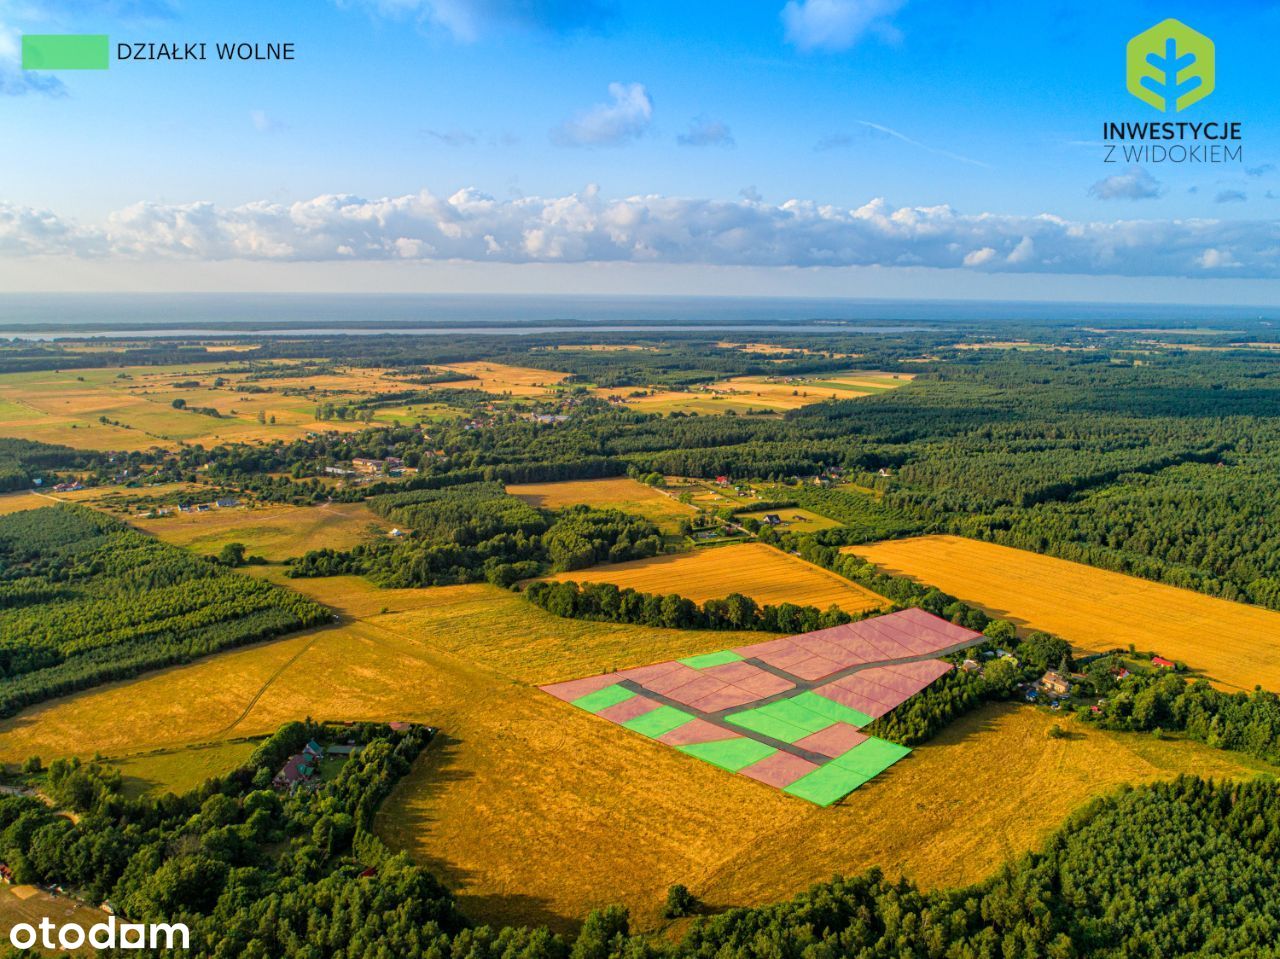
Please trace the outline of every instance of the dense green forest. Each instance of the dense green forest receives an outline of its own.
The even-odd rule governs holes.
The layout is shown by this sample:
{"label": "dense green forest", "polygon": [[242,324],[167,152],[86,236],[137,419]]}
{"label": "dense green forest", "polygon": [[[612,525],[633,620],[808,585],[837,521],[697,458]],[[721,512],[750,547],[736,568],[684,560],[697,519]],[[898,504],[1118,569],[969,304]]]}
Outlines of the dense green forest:
{"label": "dense green forest", "polygon": [[734,592],[722,599],[709,599],[700,604],[676,594],[661,595],[642,593],[630,588],[621,589],[613,584],[540,581],[528,584],[523,593],[526,599],[557,616],[608,622],[628,623],[667,628],[698,629],[753,630],[793,634],[812,631],[851,622],[852,617],[833,604],[826,610],[787,603],[761,606],[749,597]]}
{"label": "dense green forest", "polygon": [[104,455],[82,452],[66,447],[13,438],[0,438],[0,492],[5,492],[30,488],[37,482],[56,475],[56,471],[87,469],[101,466],[106,459]]}
{"label": "dense green forest", "polygon": [[1106,683],[1098,691],[1108,694],[1096,711],[1084,714],[1085,719],[1097,722],[1107,728],[1129,731],[1180,732],[1216,748],[1235,750],[1272,762],[1280,762],[1280,695],[1259,688],[1251,692],[1228,693],[1214,688],[1205,680],[1190,681],[1177,673],[1155,673],[1129,675],[1122,683]]}
{"label": "dense green forest", "polygon": [[578,569],[593,565],[654,556],[664,548],[660,532],[648,521],[616,511],[576,507],[554,513],[534,507],[507,493],[500,482],[477,482],[379,495],[368,500],[372,509],[405,531],[403,538],[358,546],[346,551],[324,549],[307,553],[291,566],[290,576],[305,577],[359,573],[386,587],[429,586],[485,581],[504,586],[544,572]]}
{"label": "dense green forest", "polygon": [[55,506],[0,516],[0,715],[9,715],[27,705],[109,680],[130,677],[149,669],[186,661],[200,655],[280,635],[332,619],[328,610],[297,594],[248,577],[137,532],[118,521],[83,507]]}
{"label": "dense green forest", "polygon": [[[589,915],[572,943],[544,929],[475,927],[458,910],[451,895],[425,870],[388,851],[371,829],[379,805],[430,739],[431,731],[418,725],[399,732],[376,725],[335,726],[293,722],[261,745],[243,767],[186,795],[128,799],[121,793],[119,773],[96,763],[56,760],[42,776],[44,789],[76,818],[64,817],[34,797],[0,796],[0,853],[20,882],[60,883],[94,902],[109,899],[130,922],[184,922],[192,932],[189,955],[214,959],[312,959],[338,955],[358,959],[770,959],[941,957],[960,959],[1149,959],[1162,956],[1255,957],[1272,955],[1280,930],[1280,881],[1273,864],[1280,847],[1280,794],[1271,780],[1221,784],[1193,778],[1122,790],[1075,813],[1038,853],[1023,856],[978,885],[927,892],[876,871],[819,885],[777,906],[733,909],[696,920],[680,942],[632,935],[626,911],[614,906]],[[312,738],[358,740],[364,747],[318,789],[281,794],[269,789],[271,778],[287,756]]]}

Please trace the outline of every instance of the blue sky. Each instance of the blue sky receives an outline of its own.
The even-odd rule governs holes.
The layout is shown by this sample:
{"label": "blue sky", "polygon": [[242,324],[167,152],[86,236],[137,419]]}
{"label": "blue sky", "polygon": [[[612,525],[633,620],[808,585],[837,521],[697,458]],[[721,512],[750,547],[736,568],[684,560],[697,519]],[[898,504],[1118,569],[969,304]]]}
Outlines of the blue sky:
{"label": "blue sky", "polygon": [[[601,0],[291,0],[272,4],[178,0],[0,0],[0,113],[12,147],[0,153],[0,284],[7,288],[309,287],[430,289],[487,287],[597,291],[611,282],[675,292],[753,291],[877,296],[927,288],[939,295],[1019,296],[1086,289],[1108,298],[1266,301],[1280,276],[1280,180],[1271,41],[1280,25],[1280,6],[1261,3],[1013,3],[1002,0],[748,0],[738,3]],[[1213,38],[1217,51],[1217,90],[1177,119],[1243,121],[1245,162],[1195,167],[1105,165],[1099,141],[1102,121],[1162,119],[1124,90],[1124,47],[1130,35],[1174,16]],[[117,63],[104,73],[24,74],[13,59],[22,32],[108,32],[114,41],[291,41],[298,51],[292,63]]]}

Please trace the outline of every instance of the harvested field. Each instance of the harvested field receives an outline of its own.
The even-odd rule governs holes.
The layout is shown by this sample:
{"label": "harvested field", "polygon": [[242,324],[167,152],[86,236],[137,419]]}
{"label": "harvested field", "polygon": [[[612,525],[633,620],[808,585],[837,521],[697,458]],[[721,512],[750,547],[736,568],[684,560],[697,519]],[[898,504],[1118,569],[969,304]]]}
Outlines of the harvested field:
{"label": "harvested field", "polygon": [[486,361],[476,361],[453,364],[440,368],[465,374],[469,378],[447,384],[451,388],[477,389],[496,394],[508,393],[514,396],[534,396],[547,393],[566,378],[567,374],[544,370],[513,366]]}
{"label": "harvested field", "polygon": [[648,519],[665,532],[672,533],[677,530],[681,519],[695,515],[697,510],[661,492],[627,477],[532,484],[516,484],[507,486],[507,492],[535,506],[554,509],[581,504],[602,508],[616,509]]}
{"label": "harvested field", "polygon": [[780,378],[761,376],[740,376],[684,391],[659,391],[632,398],[630,388],[597,389],[597,396],[621,396],[626,404],[647,412],[724,413],[731,410],[738,414],[750,410],[779,412],[833,399],[850,399],[882,392],[904,386],[914,378],[914,374],[892,374],[873,371],[860,371],[844,374],[828,374],[811,378]]}
{"label": "harvested field", "polygon": [[51,505],[52,499],[44,495],[31,492],[17,492],[0,495],[0,516]]}
{"label": "harvested field", "polygon": [[891,573],[909,576],[983,608],[991,615],[1007,618],[1027,628],[1054,632],[1084,651],[1103,651],[1130,646],[1184,662],[1221,686],[1248,690],[1257,685],[1280,691],[1280,613],[1034,553],[953,536],[928,536],[846,548]]}
{"label": "harvested field", "polygon": [[244,543],[249,555],[259,555],[272,562],[280,562],[323,547],[346,549],[389,532],[391,526],[362,503],[334,503],[307,507],[280,505],[222,508],[196,513],[174,513],[156,518],[128,518],[131,524],[167,542],[210,555],[217,554],[228,542]]}
{"label": "harvested field", "polygon": [[697,602],[724,597],[736,592],[750,597],[761,605],[776,605],[786,602],[825,609],[834,604],[850,614],[887,606],[887,600],[830,572],[762,543],[744,543],[690,552],[658,556],[648,559],[600,566],[558,574],[553,579],[581,582],[605,582],[647,593],[678,594]]}

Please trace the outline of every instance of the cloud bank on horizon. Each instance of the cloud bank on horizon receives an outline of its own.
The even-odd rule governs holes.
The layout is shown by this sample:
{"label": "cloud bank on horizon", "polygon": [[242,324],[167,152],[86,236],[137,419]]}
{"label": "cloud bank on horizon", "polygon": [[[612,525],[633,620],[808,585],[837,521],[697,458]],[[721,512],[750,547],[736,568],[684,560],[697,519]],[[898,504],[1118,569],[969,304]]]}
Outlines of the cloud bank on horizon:
{"label": "cloud bank on horizon", "polygon": [[1047,214],[1024,216],[961,213],[949,206],[894,207],[879,197],[854,209],[795,199],[775,205],[748,198],[730,201],[651,195],[609,199],[592,188],[572,195],[501,200],[468,188],[445,198],[428,192],[371,200],[349,195],[326,195],[288,205],[263,201],[227,208],[204,202],[182,204],[138,203],[112,213],[101,224],[78,224],[49,211],[0,203],[0,256],[295,262],[418,261],[521,264],[611,262],[681,265],[777,267],[928,267],[1002,273],[1092,274],[1138,277],[1199,277],[1280,278],[1280,223],[1269,221],[1190,219],[1078,222]]}

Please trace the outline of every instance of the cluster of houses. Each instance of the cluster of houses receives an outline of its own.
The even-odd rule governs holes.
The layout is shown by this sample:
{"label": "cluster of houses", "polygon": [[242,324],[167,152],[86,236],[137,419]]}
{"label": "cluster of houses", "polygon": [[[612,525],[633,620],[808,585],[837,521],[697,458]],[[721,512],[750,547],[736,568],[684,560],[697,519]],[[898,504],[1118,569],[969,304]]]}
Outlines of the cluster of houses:
{"label": "cluster of houses", "polygon": [[[324,468],[325,473],[332,476],[351,478],[358,483],[368,483],[377,478],[386,477],[396,478],[415,475],[419,472],[418,468],[405,465],[403,459],[393,456],[381,458],[356,457],[351,460],[349,468],[344,466],[329,466]],[[444,456],[443,449],[433,452],[429,452],[423,455]]]}
{"label": "cluster of houses", "polygon": [[359,751],[360,747],[351,741],[345,744],[335,744],[325,747],[311,739],[301,751],[289,757],[273,780],[273,786],[278,790],[292,792],[299,788],[314,788],[318,782],[319,764],[326,757],[348,757]]}
{"label": "cluster of houses", "polygon": [[232,497],[219,498],[213,503],[187,504],[181,504],[176,507],[157,507],[138,514],[141,518],[151,518],[167,516],[175,512],[182,513],[202,513],[209,512],[216,508],[235,508],[241,505],[240,500]]}
{"label": "cluster of houses", "polygon": [[374,475],[383,474],[395,476],[403,475],[407,469],[415,474],[417,469],[405,467],[403,460],[399,457],[389,456],[381,459],[357,457],[351,460],[352,469],[358,474],[367,475]]}

